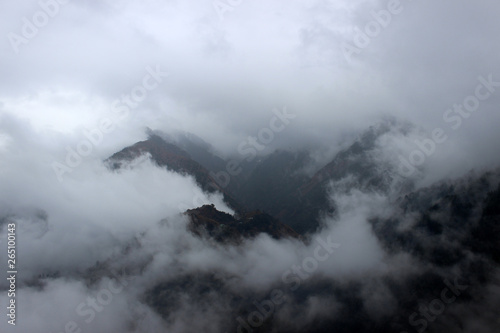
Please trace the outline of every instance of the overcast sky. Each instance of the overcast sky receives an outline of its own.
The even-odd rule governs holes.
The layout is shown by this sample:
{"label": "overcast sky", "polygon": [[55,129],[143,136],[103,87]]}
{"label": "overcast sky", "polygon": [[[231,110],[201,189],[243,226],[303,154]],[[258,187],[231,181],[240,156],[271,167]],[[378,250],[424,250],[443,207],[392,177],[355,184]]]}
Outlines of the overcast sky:
{"label": "overcast sky", "polygon": [[[102,159],[146,137],[145,127],[166,131],[181,130],[192,132],[210,143],[223,155],[236,152],[240,142],[268,127],[278,109],[294,116],[283,130],[275,134],[274,147],[291,148],[322,144],[334,151],[388,114],[418,125],[419,139],[432,138],[433,129],[440,127],[447,138],[426,161],[434,180],[480,167],[499,167],[500,39],[500,2],[493,0],[470,1],[466,0],[379,0],[238,0],[204,1],[148,0],[90,1],[35,0],[3,1],[0,21],[0,213],[15,216],[23,239],[21,263],[25,279],[59,271],[75,273],[92,267],[97,260],[112,260],[123,244],[140,232],[146,232],[140,254],[155,257],[151,268],[125,293],[119,296],[108,314],[86,328],[94,332],[125,331],[124,318],[141,315],[142,304],[135,296],[143,294],[158,274],[176,274],[177,270],[222,268],[241,277],[241,281],[258,290],[252,283],[266,285],[293,264],[310,254],[315,248],[262,237],[245,245],[245,252],[219,251],[188,235],[180,211],[212,202],[221,210],[230,211],[219,194],[204,194],[192,178],[161,169],[146,161],[136,168],[114,173],[102,166]],[[326,237],[329,232],[343,243],[331,266],[322,266],[319,273],[332,278],[398,269],[404,264],[414,266],[410,260],[385,256],[365,220],[369,212],[383,210],[387,203],[376,194],[354,193],[334,197],[340,208],[340,222],[326,220],[326,231],[313,237]],[[62,278],[52,281],[44,292],[27,287],[20,301],[24,331],[61,331],[64,322],[75,319],[74,307],[96,290],[88,290],[83,281],[67,281]],[[68,147],[74,149],[110,119],[114,125],[92,148],[92,153],[60,183],[53,170],[54,161],[65,162]],[[457,105],[478,100],[479,105],[473,113],[446,111]],[[399,144],[389,137],[377,142],[388,147],[404,147],[408,153],[417,148],[413,142]],[[141,102],[121,100],[133,92],[147,91]],[[149,332],[159,319],[150,311],[151,318]],[[187,326],[197,321],[186,314]],[[166,227],[157,225],[167,216]],[[7,295],[1,293],[0,303],[4,304]],[[384,157],[384,146],[376,157]]]}
{"label": "overcast sky", "polygon": [[[64,154],[66,142],[78,142],[84,139],[83,130],[97,127],[100,120],[112,114],[113,103],[142,83],[148,68],[170,73],[131,112],[93,153],[103,157],[144,137],[143,127],[166,130],[177,129],[191,131],[213,144],[222,152],[235,151],[241,141],[269,125],[273,109],[285,107],[298,117],[275,140],[276,146],[293,147],[312,142],[324,142],[334,145],[347,135],[356,134],[377,121],[381,115],[390,114],[424,127],[429,133],[438,126],[445,129],[457,154],[455,165],[472,160],[486,165],[498,162],[496,143],[500,140],[498,104],[500,93],[492,94],[456,131],[442,119],[445,111],[475,92],[479,75],[500,82],[498,2],[491,0],[475,2],[462,0],[421,1],[401,0],[396,7],[393,1],[334,0],[276,1],[242,1],[233,7],[222,1],[72,1],[48,8],[53,17],[42,14],[39,1],[4,2],[0,23],[0,54],[0,115],[11,115],[29,122],[28,128],[52,143],[52,154]],[[5,145],[6,137],[14,135],[3,120],[0,124],[0,146]],[[375,27],[367,45],[360,45],[358,32]],[[375,22],[374,12],[393,10],[389,18],[381,15],[382,24]],[[359,49],[346,57],[346,45]],[[29,26],[35,24],[35,33]]]}

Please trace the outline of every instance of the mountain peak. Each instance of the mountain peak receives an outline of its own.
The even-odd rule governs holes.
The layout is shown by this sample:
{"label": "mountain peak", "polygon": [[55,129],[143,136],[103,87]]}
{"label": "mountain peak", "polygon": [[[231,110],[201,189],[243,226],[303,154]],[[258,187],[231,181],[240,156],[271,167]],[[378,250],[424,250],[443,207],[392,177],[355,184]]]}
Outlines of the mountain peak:
{"label": "mountain peak", "polygon": [[177,173],[186,174],[193,176],[198,185],[205,191],[211,193],[218,191],[222,193],[226,202],[237,212],[243,212],[242,207],[229,195],[225,189],[218,185],[217,181],[211,176],[210,171],[199,163],[192,159],[188,153],[174,144],[166,142],[162,137],[154,133],[150,133],[148,140],[139,142],[120,151],[114,154],[106,160],[109,166],[114,170],[122,168],[127,163],[145,154],[149,154],[151,159],[160,167],[165,167]]}

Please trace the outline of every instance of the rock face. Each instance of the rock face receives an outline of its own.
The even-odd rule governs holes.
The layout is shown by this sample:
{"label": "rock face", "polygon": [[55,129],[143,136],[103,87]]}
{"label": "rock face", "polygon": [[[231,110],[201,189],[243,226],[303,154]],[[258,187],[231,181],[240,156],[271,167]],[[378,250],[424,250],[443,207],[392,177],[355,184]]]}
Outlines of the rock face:
{"label": "rock face", "polygon": [[214,240],[219,243],[226,243],[237,244],[246,239],[253,238],[262,233],[267,234],[275,239],[290,238],[300,239],[300,235],[291,228],[285,225],[269,215],[258,211],[245,214],[238,218],[226,213],[218,211],[213,205],[206,205],[196,209],[189,210],[185,213],[190,219],[189,230],[196,235]]}

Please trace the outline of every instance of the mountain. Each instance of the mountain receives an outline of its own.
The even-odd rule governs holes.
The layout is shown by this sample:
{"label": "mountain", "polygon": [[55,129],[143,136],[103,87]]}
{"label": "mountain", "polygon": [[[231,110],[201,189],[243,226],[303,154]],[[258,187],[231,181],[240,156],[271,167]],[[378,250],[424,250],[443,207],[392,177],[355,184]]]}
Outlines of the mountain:
{"label": "mountain", "polygon": [[365,191],[376,191],[382,193],[388,193],[397,187],[399,193],[404,193],[413,189],[412,181],[403,179],[397,172],[392,164],[383,162],[377,157],[378,141],[383,135],[393,131],[404,136],[411,129],[411,125],[389,118],[376,125],[371,127],[356,139],[350,146],[336,154],[332,160],[316,172],[312,177],[308,177],[303,170],[311,161],[309,153],[304,151],[300,152],[292,152],[279,150],[265,157],[245,180],[239,191],[233,192],[234,197],[248,207],[255,209],[262,209],[290,226],[302,234],[313,232],[322,226],[320,222],[322,215],[330,215],[335,213],[335,208],[330,199],[330,192],[342,191],[347,188],[354,188]]}
{"label": "mountain", "polygon": [[[500,263],[500,170],[478,176],[470,175],[458,180],[441,182],[428,187],[412,191],[401,197],[390,217],[371,219],[370,224],[377,239],[385,248],[390,255],[404,254],[416,259],[417,269],[405,273],[404,277],[397,274],[388,274],[379,280],[375,276],[365,275],[360,281],[340,282],[319,276],[314,279],[302,281],[299,289],[295,290],[281,282],[259,291],[248,291],[243,288],[234,288],[235,277],[223,271],[199,271],[186,273],[168,281],[159,282],[148,291],[145,297],[146,302],[167,321],[173,320],[177,309],[187,299],[195,299],[202,312],[208,313],[212,310],[223,315],[218,318],[221,331],[254,332],[313,332],[317,333],[336,332],[374,332],[399,333],[405,331],[422,331],[428,327],[430,332],[460,332],[469,324],[468,313],[472,311],[476,317],[486,309],[494,309],[499,303],[488,286],[499,278],[495,266]],[[237,239],[247,232],[231,215],[219,212],[212,206],[205,206],[185,213],[191,218],[190,230],[200,236],[204,235],[223,243],[229,240]],[[337,316],[332,316],[326,311],[324,316],[317,315],[312,319],[307,312],[302,315],[315,301],[329,299],[339,306],[336,310]],[[269,311],[269,295],[273,288],[285,294],[286,305],[276,305],[273,311]],[[270,314],[258,327],[250,326],[252,314],[257,309],[262,313],[268,310]],[[366,298],[383,291],[376,299],[379,309],[369,308]],[[443,294],[452,297],[453,301],[446,304],[446,311],[437,311],[437,305],[444,304]],[[332,303],[320,303],[327,309]],[[404,226],[411,219],[414,224]],[[265,220],[273,219],[263,214]],[[249,318],[246,323],[239,318]],[[286,236],[293,237],[285,229]],[[251,235],[262,227],[258,227]]]}
{"label": "mountain", "polygon": [[242,162],[238,156],[229,156],[226,161],[218,155],[213,146],[195,134],[183,131],[175,131],[171,133],[166,133],[162,131],[156,130],[155,131],[148,129],[147,132],[150,136],[155,135],[160,137],[168,143],[176,146],[184,151],[195,161],[204,167],[214,175],[222,171],[226,170],[229,160],[238,161],[244,166],[239,174],[231,177],[229,183],[225,186],[225,190],[233,195],[241,203],[250,209],[258,209],[241,200],[246,199],[239,195],[248,192],[244,186],[248,181],[250,176],[255,168],[259,166],[262,159],[258,158],[251,161],[246,161]]}
{"label": "mountain", "polygon": [[[149,138],[124,149],[110,157],[107,161],[112,168],[120,168],[125,161],[129,161],[148,152],[157,165],[166,167],[176,172],[192,175],[203,190],[210,192],[218,191],[222,193],[227,203],[238,212],[261,210],[288,225],[301,234],[311,233],[320,228],[322,216],[335,214],[336,209],[330,198],[330,193],[345,188],[356,188],[362,190],[387,193],[393,190],[396,183],[399,189],[396,194],[410,191],[414,185],[409,181],[401,179],[391,163],[382,163],[377,155],[378,141],[382,136],[392,131],[405,136],[412,126],[392,118],[388,118],[364,132],[349,146],[335,155],[331,161],[322,167],[311,177],[304,172],[305,167],[313,163],[308,151],[295,152],[278,150],[249,164],[242,162],[242,168],[245,172],[231,178],[228,186],[221,187],[214,178],[218,172],[225,169],[228,162],[213,153],[213,148],[196,135],[184,132],[170,134],[157,131],[148,130]],[[342,188],[335,187],[340,181]]]}
{"label": "mountain", "polygon": [[276,216],[301,232],[309,232],[314,231],[321,226],[319,219],[322,214],[334,214],[335,206],[329,199],[329,193],[342,192],[346,189],[354,188],[364,191],[373,191],[387,194],[392,190],[395,183],[397,183],[401,192],[410,190],[413,186],[410,180],[403,180],[391,164],[384,164],[377,157],[377,142],[379,138],[393,130],[405,134],[408,129],[407,124],[399,124],[395,119],[389,119],[379,124],[371,127],[365,132],[347,148],[336,154],[332,161],[315,173],[312,177],[293,192],[291,192],[291,197],[288,201],[293,203],[285,207]]}
{"label": "mountain", "polygon": [[193,176],[200,187],[205,191],[211,193],[218,191],[223,194],[224,200],[231,208],[240,213],[244,211],[243,207],[223,188],[219,186],[217,182],[210,174],[209,170],[191,158],[187,152],[175,145],[167,142],[158,135],[150,133],[149,138],[146,140],[125,148],[109,157],[105,162],[111,169],[120,169],[129,162],[145,154],[149,154],[151,159],[160,167],[165,167],[175,172],[186,174]]}
{"label": "mountain", "polygon": [[299,239],[300,235],[291,228],[283,224],[271,216],[259,211],[248,213],[238,218],[226,213],[218,211],[213,205],[206,205],[196,209],[189,210],[185,213],[190,219],[189,230],[197,236],[205,236],[220,243],[228,243],[237,244],[246,239],[250,239],[255,237],[262,233],[264,233],[275,239],[290,238],[295,238]]}
{"label": "mountain", "polygon": [[304,196],[329,181],[339,181],[343,179],[350,179],[347,186],[365,190],[372,190],[381,191],[387,193],[390,189],[392,182],[398,177],[394,169],[389,165],[381,165],[379,160],[374,157],[378,141],[380,137],[394,130],[404,135],[408,129],[406,124],[399,124],[395,119],[389,119],[375,126],[371,127],[366,131],[353,143],[346,149],[338,153],[331,162],[322,168],[314,175],[310,181],[299,189],[300,194]]}
{"label": "mountain", "polygon": [[190,158],[206,168],[208,171],[217,172],[225,168],[227,162],[216,154],[213,147],[211,145],[195,134],[183,131],[178,131],[171,133],[166,133],[158,130],[154,131],[150,129],[146,129],[149,136],[158,136],[168,143],[181,149],[188,154]]}
{"label": "mountain", "polygon": [[[116,293],[116,304],[134,307],[129,324],[133,329],[138,322],[160,322],[175,332],[267,332],[286,333],[367,332],[371,333],[432,332],[497,332],[499,325],[496,310],[500,305],[500,169],[437,182],[421,188],[399,176],[383,142],[389,135],[406,136],[410,128],[395,121],[386,121],[370,128],[323,165],[319,165],[311,176],[303,172],[314,162],[309,151],[277,151],[257,159],[245,174],[234,178],[236,188],[221,188],[213,178],[210,170],[226,163],[203,140],[184,134],[176,137],[150,132],[148,139],[125,148],[105,161],[111,169],[118,170],[137,158],[146,155],[160,167],[192,176],[204,191],[220,191],[233,207],[239,207],[235,215],[219,211],[212,205],[206,205],[153,220],[146,227],[138,222],[139,232],[111,233],[104,241],[113,243],[113,250],[82,266],[43,266],[21,283],[39,293],[50,292],[55,284],[79,282],[77,288],[88,287],[87,294],[104,304],[107,300],[105,287],[127,287]],[[16,220],[25,235],[32,234],[36,244],[53,233],[52,218],[45,210],[33,209],[18,217],[4,211],[0,215],[0,232]],[[348,202],[347,214],[341,214],[333,199],[351,193],[383,199],[383,208],[354,199]],[[309,237],[309,233],[321,228],[321,215],[329,215],[324,230]]]}
{"label": "mountain", "polygon": [[[444,182],[425,188],[414,191],[402,197],[390,219],[373,219],[371,223],[375,233],[389,253],[405,252],[410,253],[424,261],[440,266],[449,267],[460,263],[472,253],[480,257],[487,257],[500,264],[500,187],[494,187],[500,180],[500,170],[493,172],[485,173],[479,177],[471,175],[454,182]],[[413,216],[413,221],[411,225],[405,225],[406,216]],[[479,265],[480,261],[474,263]]]}

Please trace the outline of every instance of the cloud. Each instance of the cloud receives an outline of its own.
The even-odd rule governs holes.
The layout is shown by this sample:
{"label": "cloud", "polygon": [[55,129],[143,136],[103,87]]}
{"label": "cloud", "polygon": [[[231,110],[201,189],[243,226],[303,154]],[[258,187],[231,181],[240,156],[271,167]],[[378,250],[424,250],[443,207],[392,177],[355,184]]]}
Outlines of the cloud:
{"label": "cloud", "polygon": [[[174,122],[183,129],[192,131],[226,152],[235,151],[234,141],[240,141],[266,124],[271,109],[285,105],[299,114],[301,120],[284,135],[279,145],[295,146],[310,142],[337,142],[343,133],[357,131],[373,123],[381,113],[390,113],[423,125],[429,130],[442,125],[442,113],[469,94],[479,75],[499,77],[492,54],[499,48],[492,34],[497,23],[492,14],[497,6],[492,0],[479,4],[446,1],[438,4],[402,1],[403,9],[363,51],[354,63],[348,64],[340,50],[343,42],[352,42],[354,27],[362,28],[374,18],[372,12],[387,9],[386,1],[331,2],[327,1],[292,2],[287,8],[276,2],[261,4],[244,3],[238,6],[221,22],[211,3],[199,5],[149,1],[139,5],[129,2],[92,4],[87,2],[67,4],[16,56],[9,48],[8,39],[4,40],[5,57],[2,67],[5,74],[0,99],[7,102],[6,113],[20,110],[35,123],[57,123],[58,132],[74,127],[74,122],[86,123],[92,113],[96,117],[110,109],[112,101],[129,91],[141,78],[145,67],[157,64],[171,73],[170,78],[140,106],[134,126],[161,129]],[[451,139],[461,146],[468,144],[467,151],[479,152],[478,163],[492,155],[492,143],[497,132],[492,124],[499,122],[495,107],[498,96],[496,95]],[[20,7],[12,6],[12,14],[2,23],[2,32],[21,32],[23,15],[28,17],[41,9],[34,0]],[[422,17],[434,17],[424,25],[420,23]],[[256,15],[266,24],[256,24]],[[61,96],[66,96],[68,103],[62,104]]]}
{"label": "cloud", "polygon": [[[268,126],[275,109],[285,107],[297,116],[284,131],[278,133],[266,153],[276,148],[310,149],[315,164],[309,168],[316,171],[365,129],[387,114],[417,125],[404,136],[398,128],[379,138],[370,156],[381,168],[397,168],[401,155],[408,160],[424,140],[432,139],[435,128],[445,129],[447,141],[436,145],[417,175],[417,187],[425,187],[445,178],[459,177],[472,169],[485,170],[499,166],[499,93],[495,90],[455,131],[442,116],[475,92],[480,77],[500,81],[498,69],[498,4],[492,0],[474,3],[463,0],[446,0],[436,3],[401,0],[403,8],[350,62],[342,51],[343,43],[353,43],[357,33],[376,19],[373,13],[387,9],[389,1],[291,1],[243,2],[220,18],[211,1],[196,4],[176,1],[69,2],[58,7],[58,13],[15,51],[8,37],[11,32],[22,36],[27,25],[49,0],[5,4],[0,23],[2,61],[0,67],[0,223],[16,221],[20,235],[20,331],[60,331],[72,320],[92,332],[187,331],[189,326],[214,332],[235,324],[235,317],[221,315],[235,295],[267,298],[271,288],[283,288],[287,303],[275,313],[282,326],[295,317],[299,326],[319,318],[341,318],[342,311],[360,310],[344,300],[347,292],[367,308],[368,317],[384,321],[406,289],[421,271],[441,272],[429,263],[422,263],[415,253],[389,253],[373,230],[370,219],[395,215],[401,222],[398,231],[412,230],[419,216],[392,211],[391,195],[360,190],[340,191],[356,181],[348,178],[332,185],[332,200],[338,207],[337,216],[325,216],[322,230],[304,243],[261,236],[238,247],[221,247],[188,234],[183,210],[211,202],[222,211],[231,211],[220,195],[203,193],[192,177],[176,174],[142,159],[119,171],[110,171],[102,161],[124,147],[144,139],[146,127],[168,133],[180,130],[191,132],[210,143],[221,156],[238,156],[238,145]],[[102,120],[113,115],[117,102],[143,82],[148,66],[159,67],[170,74],[153,90],[88,155],[59,182],[52,163],[65,160],[69,149],[75,149]],[[188,290],[175,295],[182,305],[170,321],[161,319],[144,297],[160,283],[181,283],[201,274],[221,284],[222,295],[195,295],[196,283]],[[113,279],[108,269],[125,270],[127,276],[136,278],[89,324],[74,309],[90,295],[97,295]],[[342,246],[300,284],[311,293],[302,298],[283,279],[284,273],[314,256],[319,241],[329,237]],[[472,331],[491,324],[489,316],[482,322],[466,322]],[[494,299],[487,299],[478,308],[493,307]],[[85,275],[98,269],[97,282]],[[324,282],[331,297],[319,294]],[[451,311],[466,313],[459,303]],[[0,293],[1,304],[8,299]],[[198,296],[206,302],[198,306]]]}

